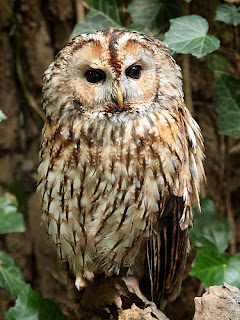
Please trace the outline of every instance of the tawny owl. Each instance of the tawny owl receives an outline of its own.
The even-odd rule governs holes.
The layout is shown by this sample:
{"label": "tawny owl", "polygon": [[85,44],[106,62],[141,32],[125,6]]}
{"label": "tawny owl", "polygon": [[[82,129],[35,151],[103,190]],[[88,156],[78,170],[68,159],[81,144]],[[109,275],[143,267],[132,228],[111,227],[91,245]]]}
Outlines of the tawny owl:
{"label": "tawny owl", "polygon": [[78,289],[83,288],[99,274],[108,276],[121,274],[137,276],[139,279],[148,276],[153,300],[159,302],[164,298],[172,299],[179,293],[188,249],[188,227],[192,225],[192,203],[199,206],[199,184],[204,175],[202,163],[203,155],[203,142],[199,127],[190,114],[184,103],[181,72],[165,44],[156,39],[140,33],[123,30],[110,29],[92,34],[83,34],[76,37],[60,51],[55,60],[45,72],[43,88],[43,104],[47,119],[44,127],[40,153],[38,193],[41,197],[43,214],[42,218],[48,229],[48,233],[57,247],[58,255],[62,261],[67,261],[75,278],[75,284]]}

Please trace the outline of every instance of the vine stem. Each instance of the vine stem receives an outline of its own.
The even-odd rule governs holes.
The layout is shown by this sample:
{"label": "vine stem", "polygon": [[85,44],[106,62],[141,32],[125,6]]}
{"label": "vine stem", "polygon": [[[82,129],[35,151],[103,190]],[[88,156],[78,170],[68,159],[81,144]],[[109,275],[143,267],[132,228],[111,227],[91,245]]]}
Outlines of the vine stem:
{"label": "vine stem", "polygon": [[[193,114],[194,110],[193,111],[192,92],[191,78],[190,71],[190,55],[188,54],[184,54],[183,57],[182,66],[184,85],[185,101],[188,108],[191,113]],[[184,4],[185,8],[185,15],[189,15],[190,13],[190,7],[189,3],[185,2]]]}
{"label": "vine stem", "polygon": [[[229,155],[229,151],[230,147],[231,139],[230,137],[226,137],[226,173],[227,177],[226,192],[226,202],[227,216],[233,230],[233,234],[230,245],[230,253],[232,254],[236,254],[236,245],[237,247],[236,241],[237,243],[236,236],[236,228],[234,220],[234,214],[232,210],[231,199],[231,171]],[[238,33],[240,29],[236,26],[237,27],[233,27],[233,41],[234,39],[233,47],[237,50],[239,50],[240,44]],[[234,54],[236,62],[236,66],[237,66],[235,75],[238,77],[240,76],[240,55],[238,51]]]}
{"label": "vine stem", "polygon": [[[234,34],[234,42],[236,43],[234,43],[236,50],[235,55],[234,53],[236,62],[237,67],[236,71],[236,75],[239,79],[240,75],[240,53],[239,51],[240,47],[239,30],[239,26],[237,26],[233,28]],[[240,9],[240,6],[239,7]]]}
{"label": "vine stem", "polygon": [[85,20],[85,16],[83,2],[82,0],[76,0],[76,14],[77,22],[80,21],[81,21]]}
{"label": "vine stem", "polygon": [[183,63],[182,61],[183,70],[184,88],[185,98],[186,104],[191,113],[193,114],[194,110],[193,111],[192,94],[191,78],[190,73],[190,58],[189,54],[185,54],[183,57]]}
{"label": "vine stem", "polygon": [[226,202],[227,216],[230,223],[233,231],[233,235],[231,240],[229,249],[231,254],[236,254],[236,230],[235,226],[234,217],[231,204],[231,170],[229,157],[229,153],[230,137],[226,137],[225,162],[226,160],[226,176],[227,180],[226,187]]}
{"label": "vine stem", "polygon": [[16,55],[16,67],[18,78],[19,81],[24,94],[27,100],[30,107],[37,113],[40,118],[44,121],[46,120],[46,117],[43,111],[39,107],[37,103],[32,95],[29,91],[26,84],[23,74],[21,62],[18,47],[18,40],[16,40],[16,48],[17,46]]}

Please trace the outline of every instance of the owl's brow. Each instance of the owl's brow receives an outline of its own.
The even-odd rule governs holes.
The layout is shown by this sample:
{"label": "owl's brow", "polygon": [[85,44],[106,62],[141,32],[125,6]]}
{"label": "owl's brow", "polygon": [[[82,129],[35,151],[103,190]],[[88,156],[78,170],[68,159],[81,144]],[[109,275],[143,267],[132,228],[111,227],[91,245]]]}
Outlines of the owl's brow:
{"label": "owl's brow", "polygon": [[150,44],[146,43],[145,43],[147,38],[140,42],[139,40],[132,38],[131,38],[127,40],[126,45],[127,46],[134,44],[135,46],[135,44],[139,46],[140,46],[148,51],[152,51],[150,52],[154,53],[154,51],[152,47],[148,45]]}
{"label": "owl's brow", "polygon": [[109,37],[109,50],[110,56],[109,63],[115,73],[117,78],[119,78],[121,74],[122,65],[118,56],[116,45],[117,41],[123,34],[127,33],[127,31],[125,30],[111,29],[106,30],[102,31],[103,36],[108,37]]}
{"label": "owl's brow", "polygon": [[110,39],[109,45],[109,49],[110,55],[109,63],[115,72],[117,78],[119,78],[121,74],[121,71],[122,67],[120,62],[118,58],[118,54],[115,45],[116,41],[116,37],[112,36]]}
{"label": "owl's brow", "polygon": [[97,41],[93,39],[83,40],[83,39],[79,41],[74,41],[74,38],[73,41],[70,43],[66,45],[69,46],[71,45],[72,46],[71,50],[72,48],[72,52],[76,51],[81,48],[85,45],[91,43],[91,42],[95,42]]}
{"label": "owl's brow", "polygon": [[115,73],[117,78],[119,78],[121,74],[122,65],[121,64],[120,59],[119,61],[116,45],[117,39],[119,38],[118,35],[114,34],[110,37],[109,44],[109,50],[110,56],[109,63],[110,65],[113,69]]}

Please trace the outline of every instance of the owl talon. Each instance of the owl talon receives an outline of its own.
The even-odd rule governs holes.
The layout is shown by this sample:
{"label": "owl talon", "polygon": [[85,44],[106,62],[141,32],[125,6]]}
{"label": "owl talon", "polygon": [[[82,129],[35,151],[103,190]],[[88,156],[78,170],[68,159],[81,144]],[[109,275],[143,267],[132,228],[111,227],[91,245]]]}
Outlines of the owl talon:
{"label": "owl talon", "polygon": [[114,273],[111,269],[110,269],[106,271],[106,275],[109,277],[112,277]]}
{"label": "owl talon", "polygon": [[92,271],[86,270],[85,269],[83,276],[86,280],[87,278],[87,281],[92,282],[93,282],[94,278],[94,273]]}
{"label": "owl talon", "polygon": [[78,275],[76,278],[75,283],[76,288],[80,291],[87,285],[87,280],[82,277],[83,276]]}

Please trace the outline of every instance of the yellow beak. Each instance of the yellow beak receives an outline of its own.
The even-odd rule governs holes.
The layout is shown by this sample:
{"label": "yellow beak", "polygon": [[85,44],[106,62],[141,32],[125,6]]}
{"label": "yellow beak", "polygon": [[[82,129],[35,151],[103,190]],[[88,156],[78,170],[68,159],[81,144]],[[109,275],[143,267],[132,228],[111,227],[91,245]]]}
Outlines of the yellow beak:
{"label": "yellow beak", "polygon": [[117,101],[119,106],[122,107],[123,105],[123,97],[122,93],[118,88],[117,93]]}

